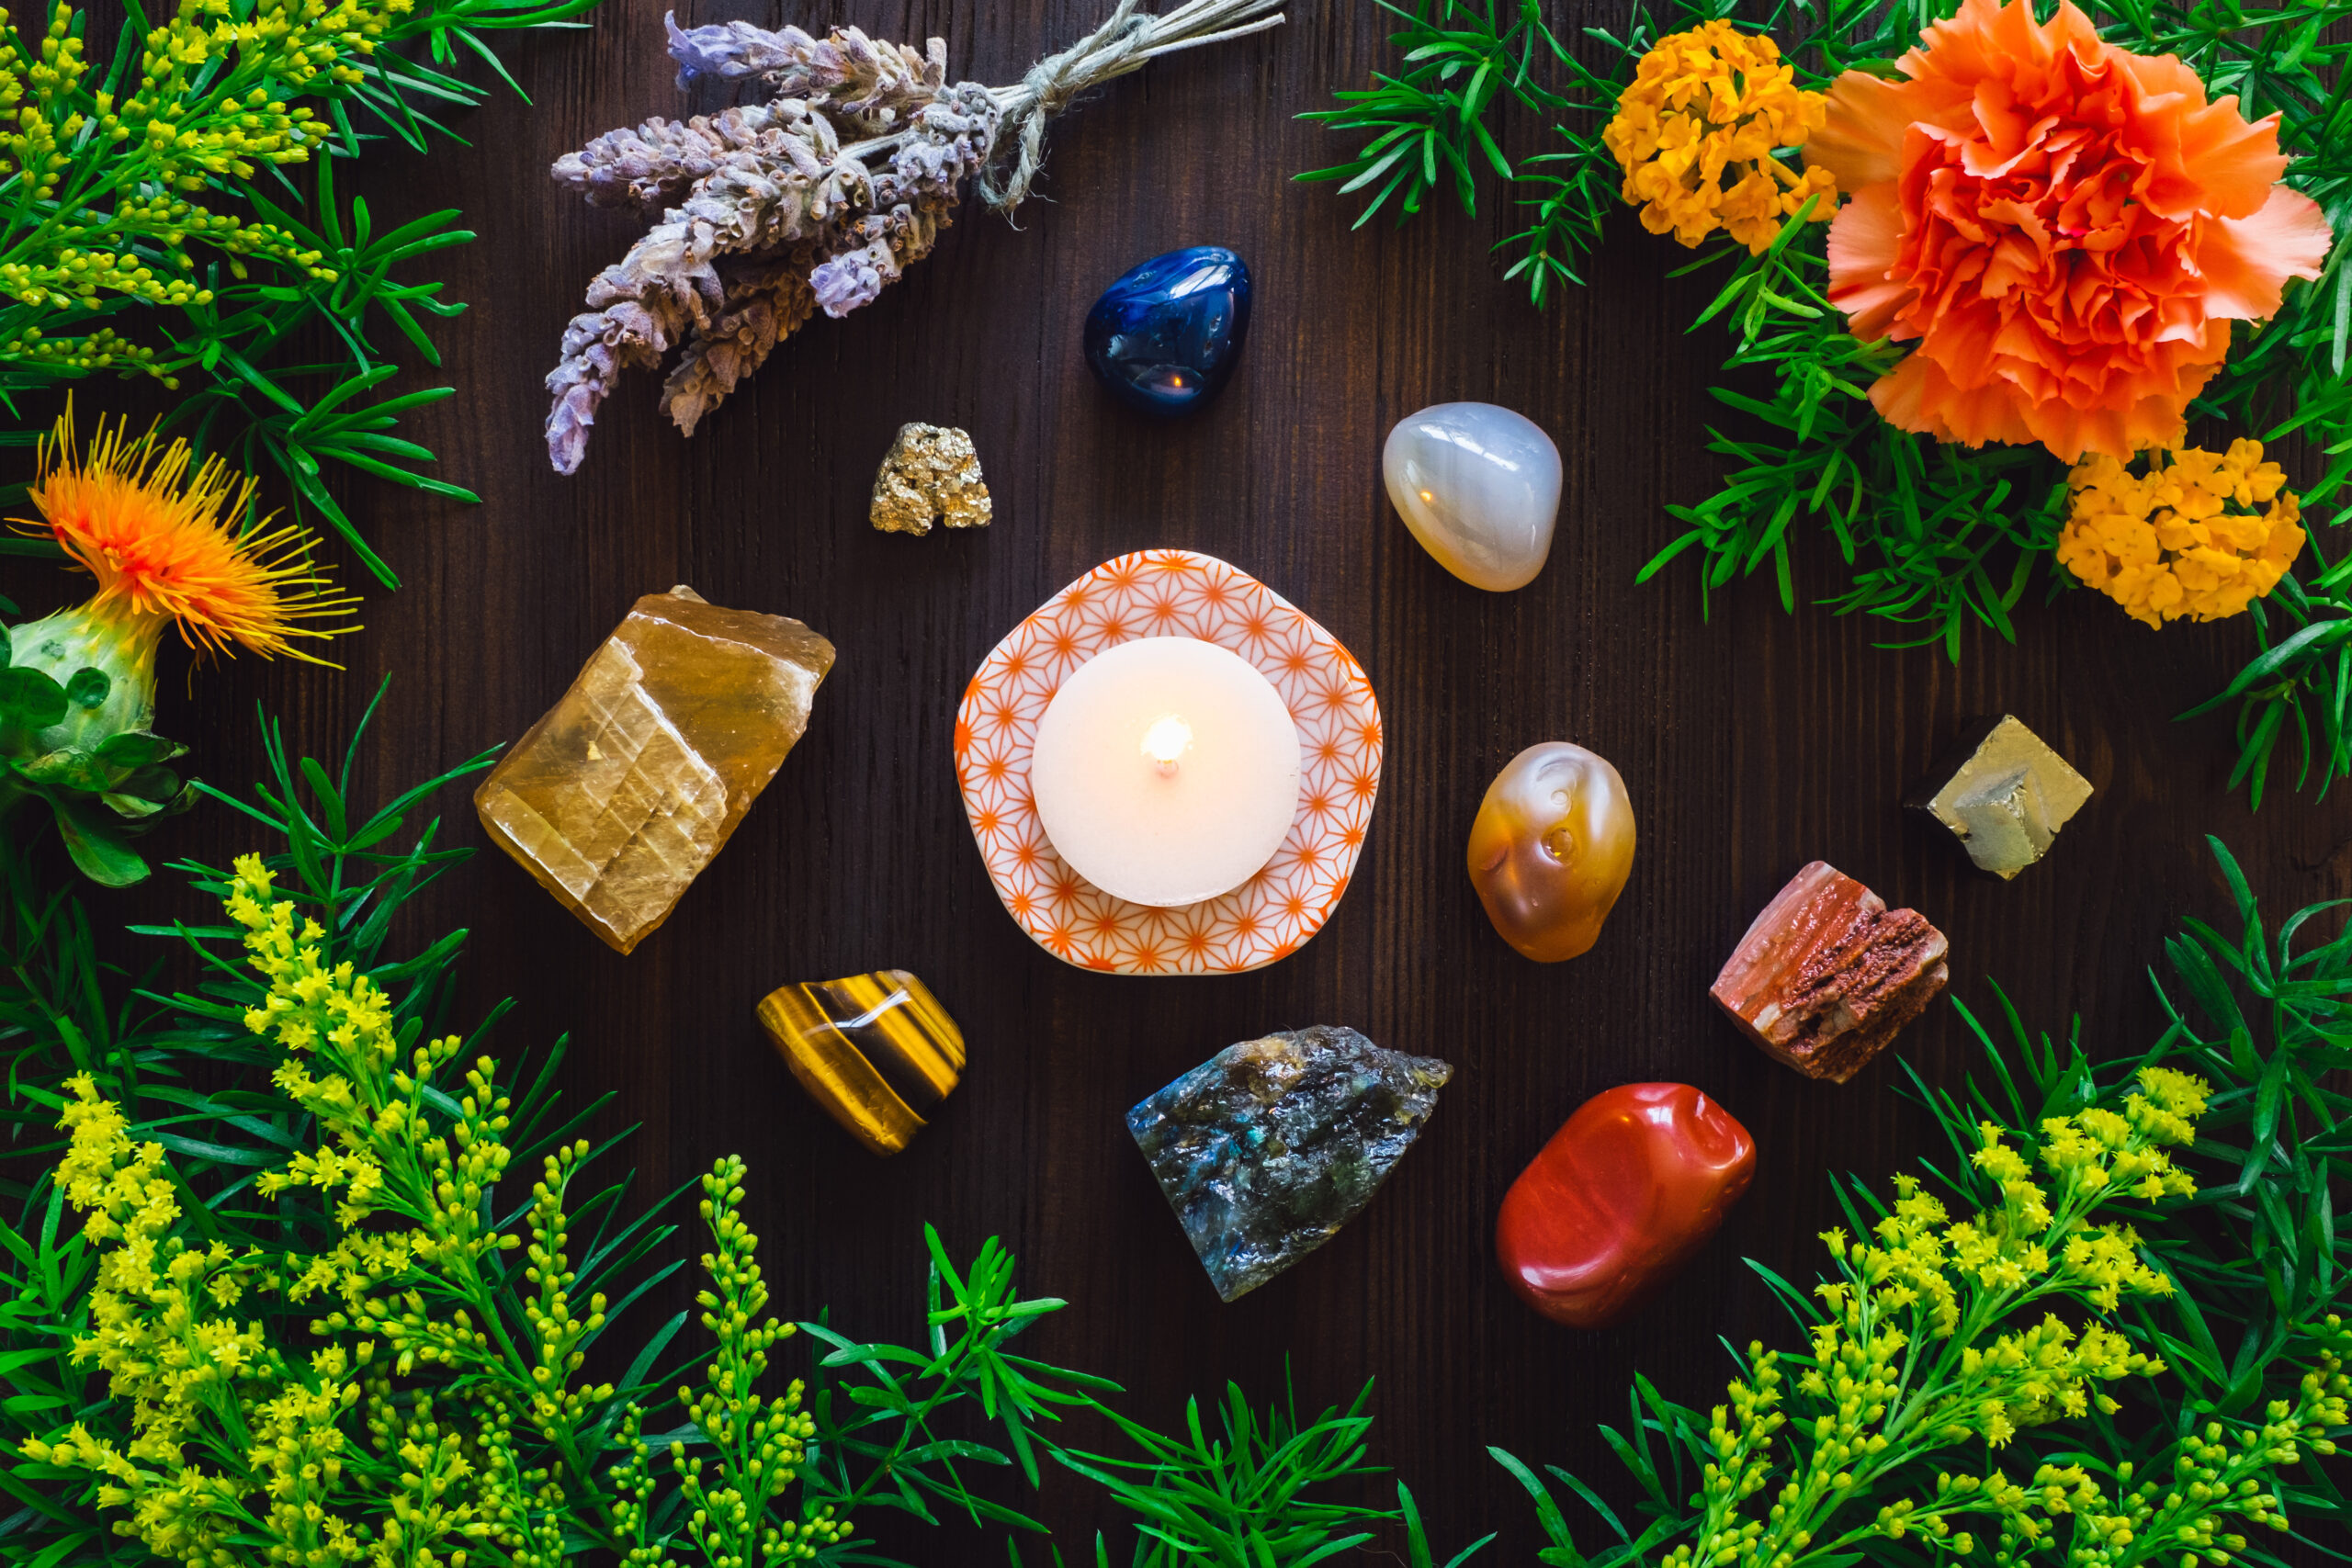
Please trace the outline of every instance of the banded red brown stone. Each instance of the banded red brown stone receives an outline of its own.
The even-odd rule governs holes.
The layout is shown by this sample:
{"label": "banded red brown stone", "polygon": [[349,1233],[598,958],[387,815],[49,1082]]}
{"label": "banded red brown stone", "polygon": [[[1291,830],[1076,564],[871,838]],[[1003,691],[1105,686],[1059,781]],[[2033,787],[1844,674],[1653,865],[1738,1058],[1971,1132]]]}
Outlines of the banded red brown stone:
{"label": "banded red brown stone", "polygon": [[1844,1083],[1856,1075],[1945,987],[1949,976],[1946,938],[1912,908],[1889,909],[1877,894],[1818,860],[1801,870],[1753,922],[1710,990],[1714,1000],[1768,1054],[1807,1076]]}

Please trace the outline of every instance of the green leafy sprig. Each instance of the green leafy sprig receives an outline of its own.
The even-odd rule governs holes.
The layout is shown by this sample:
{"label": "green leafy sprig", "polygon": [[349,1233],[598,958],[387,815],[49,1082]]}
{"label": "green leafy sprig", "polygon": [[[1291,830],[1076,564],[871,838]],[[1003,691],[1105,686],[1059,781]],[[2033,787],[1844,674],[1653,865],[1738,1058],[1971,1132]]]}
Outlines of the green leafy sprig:
{"label": "green leafy sprig", "polygon": [[[1368,137],[1357,153],[1342,164],[1298,175],[1303,182],[1338,181],[1343,196],[1368,191],[1358,229],[1393,202],[1400,225],[1449,188],[1465,215],[1476,216],[1482,172],[1535,193],[1520,199],[1533,211],[1530,228],[1505,243],[1520,252],[1508,276],[1525,277],[1533,301],[1542,306],[1557,285],[1581,283],[1575,267],[1599,243],[1602,220],[1615,203],[1614,180],[1603,177],[1607,157],[1594,132],[1570,127],[1563,118],[1593,108],[1567,95],[1584,88],[1613,99],[1615,88],[1586,69],[1544,22],[1537,0],[1524,0],[1507,10],[1498,0],[1416,0],[1410,11],[1391,0],[1378,0],[1404,24],[1388,39],[1405,66],[1398,74],[1375,73],[1370,89],[1335,91],[1339,107],[1303,115],[1334,131]],[[1573,149],[1512,164],[1489,121],[1505,101],[1549,120]],[[1566,78],[1564,92],[1547,84],[1555,73]]]}
{"label": "green leafy sprig", "polygon": [[[1211,1438],[1197,1400],[1188,1401],[1184,1432],[1168,1436],[1099,1406],[1136,1451],[1132,1458],[1057,1450],[1062,1463],[1102,1486],[1136,1520],[1135,1568],[1213,1564],[1219,1568],[1302,1568],[1373,1544],[1378,1524],[1402,1524],[1410,1568],[1432,1568],[1433,1553],[1413,1495],[1400,1481],[1394,1510],[1318,1500],[1311,1495],[1344,1481],[1381,1473],[1368,1463],[1369,1383],[1346,1410],[1328,1409],[1311,1420],[1301,1420],[1294,1397],[1258,1414],[1237,1384],[1228,1384],[1217,1413],[1223,1436]],[[1491,1532],[1448,1559],[1445,1568],[1459,1568],[1496,1539]],[[1108,1563],[1107,1551],[1098,1540],[1097,1562]]]}
{"label": "green leafy sprig", "polygon": [[[1014,1352],[1009,1342],[1065,1306],[1017,1294],[1012,1257],[992,1239],[960,1268],[934,1231],[920,1346],[852,1340],[822,1319],[797,1326],[775,1318],[742,1208],[748,1173],[730,1156],[702,1179],[705,1287],[695,1306],[619,1335],[675,1270],[662,1201],[630,1217],[630,1181],[588,1179],[607,1151],[580,1135],[606,1100],[569,1109],[556,1089],[562,1043],[536,1060],[497,1065],[484,1053],[503,1007],[467,1034],[447,1029],[462,930],[396,957],[391,936],[402,909],[468,852],[440,846],[427,797],[488,765],[486,754],[367,811],[352,795],[359,735],[336,769],[293,753],[266,721],[266,781],[247,796],[193,787],[243,815],[272,852],[232,869],[175,865],[234,919],[132,929],[184,945],[200,962],[201,985],[167,996],[104,964],[74,893],[49,891],[27,838],[0,846],[0,1045],[10,1086],[0,1116],[17,1157],[0,1193],[0,1555],[52,1567],[171,1560],[190,1551],[339,1555],[399,1532],[403,1547],[495,1564],[550,1563],[598,1550],[629,1563],[887,1562],[855,1520],[876,1512],[1035,1535],[1043,1528],[1007,1495],[1053,1463],[1102,1481],[1135,1518],[1137,1563],[1173,1562],[1168,1532],[1188,1529],[1183,1561],[1300,1568],[1393,1523],[1419,1568],[1435,1564],[1409,1492],[1392,1509],[1329,1499],[1331,1488],[1367,1474],[1365,1400],[1312,1421],[1227,1395],[1226,1440],[1160,1435],[1105,1404],[1116,1384]],[[174,1427],[175,1462],[139,1448],[141,1412],[169,1403],[184,1371],[127,1354],[182,1317],[243,1347]],[[1080,1416],[1136,1447],[1136,1458],[1061,1446],[1041,1429]],[[355,1022],[351,1037],[254,1031],[317,1006]],[[773,1364],[782,1345],[804,1335],[819,1346],[808,1391]],[[151,1244],[168,1272],[122,1261]],[[109,1206],[126,1190],[144,1193],[138,1214]]]}
{"label": "green leafy sprig", "polygon": [[[1987,1072],[1961,1094],[1936,1091],[1914,1075],[1914,1089],[1954,1140],[1985,1121],[2015,1130],[2095,1101],[2148,1066],[2194,1071],[2214,1087],[2194,1145],[2179,1158],[2200,1190],[2176,1214],[2135,1216],[2143,1252],[2176,1286],[2166,1297],[2132,1303],[2120,1330],[2171,1368],[2172,1377],[2136,1386],[2132,1418],[2099,1424],[2096,1438],[2111,1465],[2133,1461],[2145,1433],[2192,1431],[2208,1422],[2250,1423],[2333,1360],[2352,1360],[2352,1237],[2338,1221],[2338,1195],[2352,1174],[2352,931],[2313,942],[2306,934],[2344,905],[2314,904],[2271,927],[2237,863],[2219,840],[2207,840],[2234,902],[2234,933],[2190,918],[2165,945],[2171,983],[2155,987],[2170,1026],[2142,1053],[2093,1060],[2076,1030],[2063,1043],[2031,1032],[1996,987],[1996,1017],[1959,1010],[1984,1051]],[[2312,1464],[2277,1477],[2283,1512],[2299,1519],[2352,1519],[2352,1502],[2327,1469]]]}
{"label": "green leafy sprig", "polygon": [[447,211],[387,227],[336,196],[331,164],[388,136],[423,152],[448,112],[476,106],[484,95],[456,69],[479,61],[513,86],[492,41],[519,31],[572,26],[597,0],[354,0],[307,10],[289,0],[223,0],[154,19],[134,0],[103,64],[87,61],[89,13],[61,2],[31,30],[0,14],[0,100],[18,123],[0,139],[0,407],[15,396],[95,376],[147,378],[181,393],[165,424],[284,478],[298,511],[314,513],[344,537],[387,587],[399,579],[363,538],[324,479],[335,466],[470,502],[472,492],[417,472],[431,453],[390,434],[401,416],[451,389],[378,395],[398,374],[397,348],[438,367],[426,321],[464,309],[440,298],[441,285],[396,278],[435,251],[471,239]]}
{"label": "green leafy sprig", "polygon": [[[1031,1491],[1041,1483],[1040,1456],[1093,1482],[1133,1522],[1132,1568],[1305,1568],[1372,1541],[1379,1526],[1400,1527],[1411,1568],[1433,1568],[1434,1551],[1410,1491],[1399,1482],[1395,1509],[1335,1499],[1331,1491],[1380,1473],[1368,1464],[1369,1383],[1350,1406],[1302,1420],[1294,1397],[1258,1412],[1239,1387],[1229,1383],[1217,1412],[1222,1435],[1213,1435],[1196,1400],[1188,1402],[1182,1431],[1164,1434],[1123,1414],[1108,1400],[1122,1391],[1111,1381],[1006,1351],[1007,1343],[1068,1306],[1060,1299],[1022,1299],[1014,1289],[1013,1257],[990,1237],[967,1269],[956,1269],[936,1232],[928,1227],[927,1342],[920,1348],[854,1341],[822,1321],[799,1324],[800,1331],[831,1348],[816,1360],[809,1404],[812,1461],[802,1476],[805,1506],[831,1520],[881,1508],[932,1525],[953,1514],[977,1528],[1004,1527],[1012,1562],[1022,1564],[1021,1534],[1045,1534],[1045,1525],[983,1489],[983,1478],[1014,1469]],[[1112,1454],[1063,1443],[1047,1433],[1074,1416],[1104,1423],[1132,1451]],[[844,1540],[835,1551],[857,1551],[857,1562],[891,1562],[861,1540]],[[1459,1568],[1494,1539],[1489,1535],[1450,1558],[1444,1568]],[[1093,1561],[1109,1568],[1111,1543],[1097,1536]]]}
{"label": "green leafy sprig", "polygon": [[[1897,629],[1888,646],[1939,645],[1955,661],[1973,624],[2012,641],[2025,600],[2062,592],[2073,580],[2049,562],[2066,512],[2066,467],[2040,447],[1959,447],[1892,428],[1871,407],[1867,389],[1900,357],[1897,345],[1858,344],[1826,299],[1826,232],[1800,217],[1762,256],[1727,245],[1682,270],[1724,275],[1692,330],[1719,325],[1732,340],[1714,396],[1734,417],[1706,433],[1723,476],[1709,495],[1667,508],[1680,527],[1640,573],[1645,581],[1679,559],[1695,568],[1705,600],[1743,577],[1768,574],[1786,609],[1796,609],[1794,551],[1826,535],[1846,580],[1822,602],[1837,613],[1875,615]],[[1540,307],[1579,275],[1619,197],[1622,175],[1600,134],[1640,59],[1665,36],[1722,18],[1772,35],[1804,90],[1823,91],[1849,69],[1883,73],[1959,0],[1887,6],[1863,0],[1635,0],[1623,25],[1562,38],[1537,0],[1377,0],[1400,23],[1389,39],[1400,65],[1306,118],[1363,141],[1346,162],[1298,176],[1369,193],[1363,220],[1391,208],[1400,222],[1427,209],[1444,187],[1473,215],[1483,186],[1500,186],[1533,214],[1530,227],[1505,241],[1506,270]],[[2307,563],[2252,611],[2257,654],[2222,692],[2181,716],[2234,709],[2239,756],[2231,779],[2258,804],[2284,748],[2293,756],[2297,787],[2352,776],[2352,583],[2324,537],[2343,513],[2352,466],[2352,266],[2339,243],[2318,281],[2290,280],[2274,319],[2238,326],[2231,355],[2191,408],[2192,418],[2271,445],[2299,443],[2317,473],[2300,491],[2313,535]],[[2145,54],[2177,54],[2215,96],[2234,93],[2249,120],[2278,113],[2289,185],[2317,200],[2339,236],[2352,231],[2352,0],[2294,0],[2257,6],[2163,0],[2090,0],[2085,6],[2106,39]],[[1506,123],[1514,115],[1541,121],[1550,152],[1513,158]]]}

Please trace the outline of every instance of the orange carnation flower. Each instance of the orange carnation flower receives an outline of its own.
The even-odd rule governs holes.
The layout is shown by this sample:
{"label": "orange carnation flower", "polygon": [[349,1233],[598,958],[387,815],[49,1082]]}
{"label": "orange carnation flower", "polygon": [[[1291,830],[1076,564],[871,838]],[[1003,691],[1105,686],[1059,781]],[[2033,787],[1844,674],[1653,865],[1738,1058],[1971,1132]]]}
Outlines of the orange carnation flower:
{"label": "orange carnation flower", "polygon": [[1874,405],[1897,427],[1965,444],[2039,442],[2070,463],[2088,451],[2127,459],[2136,448],[2181,445],[2187,406],[2228,354],[2232,321],[2269,317],[2289,277],[2317,277],[2333,236],[2318,205],[2277,183],[2288,164],[2277,147],[2277,115],[2249,125],[2231,95],[2208,104],[2202,82],[2175,56],[2144,57],[2108,44],[2070,0],[2040,24],[2028,0],[1966,0],[1956,17],[1928,27],[1894,82],[1850,71],[1838,80],[1805,155],[1852,195],[1829,234],[1830,295],[1858,338],[1917,341],[1917,347],[1871,389]]}

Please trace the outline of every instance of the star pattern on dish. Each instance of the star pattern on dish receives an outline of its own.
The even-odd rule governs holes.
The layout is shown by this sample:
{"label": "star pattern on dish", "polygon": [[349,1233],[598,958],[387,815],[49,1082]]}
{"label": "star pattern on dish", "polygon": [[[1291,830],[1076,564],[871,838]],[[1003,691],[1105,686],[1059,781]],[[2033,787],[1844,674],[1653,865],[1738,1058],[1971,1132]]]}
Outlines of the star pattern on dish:
{"label": "star pattern on dish", "polygon": [[[1008,913],[1045,949],[1076,966],[1120,974],[1213,974],[1251,971],[1287,956],[1322,927],[1351,877],[1376,800],[1384,739],[1376,699],[1360,664],[1329,632],[1257,580],[1221,559],[1185,550],[1130,553],[1103,564],[1062,590],[1005,637],[977,671],[963,697],[955,731],[956,772],[976,840]],[[1095,889],[1059,859],[1039,824],[1028,782],[1035,729],[1064,679],[1109,647],[1148,637],[1190,637],[1219,645],[1252,663],[1277,689],[1299,730],[1302,766],[1299,807],[1288,837],[1264,869],[1239,888],[1213,900],[1172,910],[1135,904]]]}

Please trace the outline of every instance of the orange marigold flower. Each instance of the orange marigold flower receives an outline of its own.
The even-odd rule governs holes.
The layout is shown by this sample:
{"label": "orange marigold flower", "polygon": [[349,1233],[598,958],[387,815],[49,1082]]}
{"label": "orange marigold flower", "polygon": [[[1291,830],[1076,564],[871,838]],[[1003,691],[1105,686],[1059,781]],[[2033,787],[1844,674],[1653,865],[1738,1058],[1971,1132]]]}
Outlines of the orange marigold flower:
{"label": "orange marigold flower", "polygon": [[2134,617],[2154,628],[2174,619],[2212,620],[2243,613],[2252,600],[2268,594],[2298,557],[2305,542],[2298,498],[2284,489],[2285,476],[2278,463],[2262,461],[2261,443],[2239,438],[2224,455],[2193,447],[2153,457],[2144,475],[2103,454],[2088,457],[2074,471],[2068,520],[2056,547],[2057,558],[2078,580],[2112,598]]}
{"label": "orange marigold flower", "polygon": [[339,592],[311,564],[312,535],[305,528],[261,518],[240,529],[233,521],[246,514],[256,484],[214,457],[189,477],[192,451],[184,439],[164,446],[154,430],[133,441],[123,423],[101,424],[85,455],[76,450],[71,406],[40,446],[37,479],[28,492],[43,521],[16,520],[22,527],[45,531],[98,581],[87,613],[123,623],[124,633],[152,637],[169,620],[199,653],[226,652],[232,642],[257,653],[324,662],[295,646],[295,639],[325,638],[357,628],[300,624],[345,617],[357,598]]}
{"label": "orange marigold flower", "polygon": [[1694,247],[1720,227],[1755,254],[1768,247],[1787,217],[1818,195],[1813,219],[1826,222],[1836,207],[1835,182],[1825,170],[1795,171],[1775,156],[1776,149],[1799,145],[1823,122],[1823,95],[1799,90],[1771,38],[1741,32],[1725,20],[1713,20],[1663,39],[1643,58],[1601,139],[1624,171],[1623,199],[1642,206],[1641,220],[1652,233],[1672,232],[1683,245]]}
{"label": "orange marigold flower", "polygon": [[2333,236],[2318,205],[2282,186],[2276,114],[2249,125],[2231,95],[2209,103],[2202,82],[2175,56],[2143,57],[2107,43],[2070,0],[2041,24],[2027,0],[1965,0],[1955,17],[1930,26],[1897,64],[1902,81],[1847,72],[1829,92],[1825,123],[1805,151],[1851,197],[1829,234],[1830,292],[1858,338],[1916,341],[1918,346],[1871,389],[1874,404],[1893,424],[1952,442],[2041,443],[2070,463],[2088,451],[2123,458],[2141,447],[2177,446],[2185,433],[2184,409],[2228,354],[2232,321],[2269,317],[2289,277],[2317,277]]}

